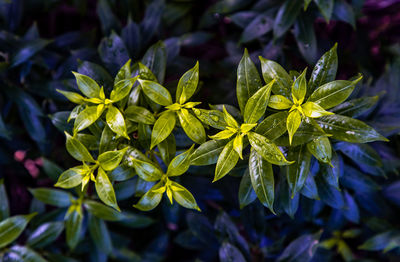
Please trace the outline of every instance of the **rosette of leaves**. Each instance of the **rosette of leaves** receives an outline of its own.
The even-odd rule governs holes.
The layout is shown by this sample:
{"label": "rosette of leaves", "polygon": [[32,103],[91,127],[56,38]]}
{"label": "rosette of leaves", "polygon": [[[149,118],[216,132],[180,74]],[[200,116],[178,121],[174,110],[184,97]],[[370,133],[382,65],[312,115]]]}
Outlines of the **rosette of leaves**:
{"label": "rosette of leaves", "polygon": [[145,181],[150,182],[156,182],[140,199],[134,206],[135,207],[143,211],[148,211],[154,209],[160,202],[165,192],[172,205],[174,200],[184,207],[200,211],[200,210],[192,194],[184,187],[170,178],[179,176],[185,173],[189,169],[191,153],[193,153],[194,145],[191,148],[173,158],[169,164],[166,173],[163,172],[157,162],[150,161],[146,158],[141,160],[131,157],[132,162],[138,176]]}
{"label": "rosette of leaves", "polygon": [[[176,124],[176,118],[178,118],[180,125],[190,139],[199,144],[205,142],[206,138],[205,130],[201,122],[190,112],[196,105],[200,104],[200,102],[187,102],[194,94],[197,88],[199,80],[199,66],[197,61],[195,66],[184,74],[179,80],[176,92],[176,101],[174,104],[170,93],[166,88],[154,81],[140,79],[138,80],[145,95],[154,102],[164,107],[166,110],[160,113],[158,118],[154,124],[151,135],[151,141],[150,150],[166,139],[174,129]],[[128,115],[138,113],[139,109],[130,107],[129,109]]]}

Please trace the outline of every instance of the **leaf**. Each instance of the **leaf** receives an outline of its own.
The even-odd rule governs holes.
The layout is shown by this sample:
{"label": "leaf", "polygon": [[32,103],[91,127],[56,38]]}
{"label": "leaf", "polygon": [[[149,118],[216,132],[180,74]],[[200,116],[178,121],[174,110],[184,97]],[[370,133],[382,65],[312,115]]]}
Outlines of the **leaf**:
{"label": "leaf", "polygon": [[79,161],[84,161],[94,163],[95,161],[89,152],[86,148],[77,138],[70,135],[66,132],[65,131],[66,139],[66,148],[70,155]]}
{"label": "leaf", "polygon": [[224,118],[223,112],[216,110],[208,110],[202,109],[194,108],[192,109],[195,115],[202,123],[217,129],[221,129],[221,130],[225,129],[226,125],[227,125]]}
{"label": "leaf", "polygon": [[330,142],[328,138],[323,136],[320,137],[309,142],[307,145],[307,148],[310,153],[316,158],[320,161],[324,163],[329,164],[331,163],[332,155],[332,150]]}
{"label": "leaf", "polygon": [[242,153],[243,149],[243,136],[239,134],[237,134],[235,138],[233,140],[233,145],[234,149],[237,153],[239,155],[240,159],[243,159]]}
{"label": "leaf", "polygon": [[82,104],[84,101],[84,97],[79,94],[74,92],[66,91],[58,89],[56,89],[57,91],[58,92],[62,94],[70,101],[77,104]]}
{"label": "leaf", "polygon": [[89,231],[94,243],[97,248],[98,249],[102,251],[102,253],[109,254],[112,252],[113,248],[109,232],[107,228],[107,226],[104,220],[98,218],[95,216],[91,215],[89,216],[88,225]]}
{"label": "leaf", "polygon": [[336,149],[341,151],[353,161],[356,163],[362,163],[371,166],[382,166],[382,160],[379,154],[370,146],[366,144],[353,144],[345,142],[340,142],[335,145]]}
{"label": "leaf", "polygon": [[320,232],[315,234],[309,234],[303,235],[297,238],[288,245],[283,252],[278,258],[277,261],[298,262],[305,262],[309,261],[313,258],[314,254],[317,249],[321,233]]}
{"label": "leaf", "polygon": [[306,117],[314,118],[318,118],[322,116],[329,115],[333,115],[333,113],[325,110],[320,106],[317,104],[313,102],[308,102],[304,104],[303,103],[302,108],[303,112]]}
{"label": "leaf", "polygon": [[29,222],[36,214],[37,213],[31,213],[33,214],[25,215],[19,215],[8,218],[0,222],[0,248],[2,248],[6,246],[11,243],[19,237],[21,233],[22,233]]}
{"label": "leaf", "polygon": [[114,31],[109,37],[104,37],[101,41],[98,47],[98,52],[100,57],[104,64],[111,73],[112,75],[116,75],[118,71],[129,59],[129,54],[123,41]]}
{"label": "leaf", "polygon": [[[222,110],[223,108],[224,119],[227,125],[234,128],[240,127],[239,126],[237,122],[233,116],[227,111],[225,106],[224,104]],[[240,112],[239,113],[240,115]]]}
{"label": "leaf", "polygon": [[91,78],[97,82],[100,86],[104,86],[105,90],[109,90],[112,88],[112,84],[113,82],[112,78],[106,69],[99,65],[91,62],[85,61],[82,62],[78,60],[79,65],[78,66],[78,73],[85,75]]}
{"label": "leaf", "polygon": [[143,91],[147,97],[148,97],[153,101],[163,106],[167,106],[172,104],[172,99],[170,94],[168,90],[159,84],[155,82],[146,80],[138,79]]}
{"label": "leaf", "polygon": [[231,169],[235,167],[236,164],[239,159],[239,155],[237,153],[234,149],[233,144],[233,140],[232,140],[226,144],[219,156],[218,159],[216,166],[215,172],[215,176],[213,182],[214,182],[220,179],[226,175]]}
{"label": "leaf", "polygon": [[257,196],[252,186],[252,184],[250,176],[249,169],[246,169],[241,179],[240,185],[239,187],[238,196],[240,208],[241,209],[253,202],[257,197]]}
{"label": "leaf", "polygon": [[305,78],[307,70],[305,69],[300,76],[298,76],[292,86],[292,90],[291,88],[292,93],[292,97],[294,102],[298,104],[302,104],[304,100],[306,94],[307,88],[306,78]]}
{"label": "leaf", "polygon": [[391,239],[395,236],[397,232],[393,231],[387,231],[382,233],[381,233],[374,236],[375,237],[370,238],[364,242],[361,246],[358,247],[359,249],[364,250],[375,251],[382,250],[390,243]]}
{"label": "leaf", "polygon": [[325,84],[335,80],[337,71],[338,64],[337,49],[337,44],[336,44],[319,59],[313,70],[308,84],[308,88],[307,95],[309,95],[313,93],[315,89]]}
{"label": "leaf", "polygon": [[350,95],[354,89],[356,84],[363,78],[359,77],[358,79],[353,81],[339,80],[334,81],[323,85],[316,89],[311,95],[308,101],[314,102],[323,108],[328,109],[333,107],[345,101]]}
{"label": "leaf", "polygon": [[93,124],[101,115],[103,110],[102,109],[99,113],[98,111],[98,107],[96,106],[88,106],[88,107],[78,114],[78,115],[75,120],[74,125],[74,132],[75,134],[79,132]]}
{"label": "leaf", "polygon": [[172,194],[173,197],[175,201],[176,201],[182,206],[186,208],[193,209],[199,211],[201,211],[196,202],[196,201],[193,196],[186,188],[179,184],[173,181],[171,181],[171,187],[173,187]]}
{"label": "leaf", "polygon": [[141,197],[137,204],[133,205],[136,208],[142,211],[149,211],[155,208],[161,201],[163,193],[160,193],[156,190],[159,189],[163,186],[162,182],[160,182],[155,185],[146,193]]}
{"label": "leaf", "polygon": [[155,77],[156,76],[159,83],[163,83],[164,82],[166,66],[167,58],[166,48],[164,43],[162,41],[158,41],[157,43],[153,45],[148,49],[143,57],[141,62],[146,66],[148,67],[150,71],[154,73]]}
{"label": "leaf", "polygon": [[256,126],[255,132],[262,135],[268,139],[272,141],[283,135],[286,131],[286,124],[288,113],[285,111],[281,112],[279,112],[271,115],[265,118],[261,123]]}
{"label": "leaf", "polygon": [[178,113],[178,117],[181,125],[186,134],[190,139],[196,143],[201,144],[205,142],[206,138],[206,136],[204,128],[200,121],[195,117],[186,109],[182,108]]}
{"label": "leaf", "polygon": [[275,79],[275,82],[272,88],[272,92],[276,95],[281,95],[287,98],[291,99],[290,90],[293,82],[289,74],[277,63],[271,60],[266,59],[261,57],[259,57],[261,63],[262,73],[264,80],[268,85],[271,81]]}
{"label": "leaf", "polygon": [[187,171],[191,163],[191,156],[194,150],[194,145],[192,145],[189,149],[181,154],[177,155],[171,162],[168,166],[168,169],[166,174],[170,177],[173,176],[177,176],[181,175]]}
{"label": "leaf", "polygon": [[154,116],[150,111],[143,107],[132,105],[131,104],[124,112],[125,117],[130,120],[134,122],[152,125],[156,122],[156,120]]}
{"label": "leaf", "polygon": [[35,39],[23,43],[23,45],[19,48],[18,49],[13,56],[10,63],[11,67],[15,67],[27,61],[31,58],[37,53],[49,44],[51,41],[43,39]]}
{"label": "leaf", "polygon": [[88,212],[101,219],[108,221],[118,221],[124,219],[126,219],[126,217],[123,213],[119,212],[114,209],[103,204],[102,203],[91,200],[84,200],[84,205]]}
{"label": "leaf", "polygon": [[158,149],[161,155],[162,160],[163,160],[166,165],[169,165],[172,159],[175,157],[176,153],[176,143],[174,135],[171,133],[169,136],[160,143],[157,146]]}
{"label": "leaf", "polygon": [[140,41],[140,29],[138,25],[133,21],[132,20],[130,15],[128,19],[126,26],[122,29],[121,34],[121,36],[131,56],[136,58],[138,53],[140,49],[141,42]]}
{"label": "leaf", "polygon": [[300,126],[302,119],[299,111],[297,110],[293,110],[293,111],[289,113],[286,126],[289,136],[289,144],[292,144],[293,137],[296,132]]}
{"label": "leaf", "polygon": [[62,173],[58,179],[57,183],[55,185],[56,187],[67,188],[72,188],[77,186],[82,183],[84,176],[91,171],[87,168],[83,166],[79,166],[77,167],[71,168]]}
{"label": "leaf", "polygon": [[303,145],[295,148],[291,148],[288,154],[288,158],[294,160],[294,164],[287,166],[287,180],[291,193],[292,199],[297,193],[301,191],[309,174],[310,170],[311,154],[307,150],[306,146]]}
{"label": "leaf", "polygon": [[195,150],[191,156],[191,165],[201,166],[214,164],[218,162],[218,157],[227,143],[227,140],[210,140],[202,144]]}
{"label": "leaf", "polygon": [[333,10],[334,5],[334,1],[332,0],[314,0],[319,9],[321,13],[325,19],[326,22],[329,23]]}
{"label": "leaf", "polygon": [[334,187],[329,185],[322,177],[316,175],[315,179],[317,186],[319,195],[321,200],[328,205],[336,209],[341,209],[344,207],[345,203],[344,204],[344,199],[340,191],[339,191]]}
{"label": "leaf", "polygon": [[245,262],[246,260],[240,250],[236,247],[228,242],[223,242],[223,243],[219,249],[219,258],[221,262]]}
{"label": "leaf", "polygon": [[125,98],[130,92],[134,83],[136,82],[136,78],[132,78],[134,79],[126,79],[122,80],[115,84],[115,85],[110,95],[110,99],[114,102],[120,101],[121,100]]}
{"label": "leaf", "polygon": [[21,261],[26,262],[24,261],[31,262],[44,262],[48,261],[43,258],[43,257],[33,250],[29,248],[24,246],[14,245],[9,249],[4,257],[4,261]]}
{"label": "leaf", "polygon": [[362,192],[369,193],[379,190],[380,186],[373,180],[369,177],[355,169],[351,167],[347,166],[345,169],[344,174],[340,179],[341,184],[348,188],[352,189],[358,193],[364,193]]}
{"label": "leaf", "polygon": [[35,189],[29,189],[29,190],[35,198],[42,202],[46,204],[55,206],[60,207],[67,207],[71,205],[71,201],[74,197],[69,193],[61,190],[46,188],[37,188]]}
{"label": "leaf", "polygon": [[0,180],[0,221],[1,221],[9,217],[10,210],[9,209],[9,202],[7,194],[4,183],[4,178],[3,178],[1,179]]}
{"label": "leaf", "polygon": [[282,153],[276,145],[261,135],[253,132],[249,132],[248,135],[249,140],[252,147],[255,150],[267,161],[273,164],[280,165],[287,165],[293,163],[291,162],[286,160],[286,159]]}
{"label": "leaf", "polygon": [[129,136],[128,136],[124,117],[120,111],[115,107],[114,106],[110,106],[107,111],[106,116],[106,121],[110,129],[115,133],[129,140]]}
{"label": "leaf", "polygon": [[303,4],[303,0],[287,0],[279,9],[277,14],[275,18],[273,30],[274,32],[274,37],[275,39],[279,38],[285,34],[288,29],[292,26],[301,10]]}
{"label": "leaf", "polygon": [[249,56],[247,49],[245,49],[243,56],[239,63],[237,70],[237,80],[236,87],[237,97],[239,105],[241,112],[244,112],[245,106],[248,100],[262,85],[260,77],[256,67],[253,62]]}
{"label": "leaf", "polygon": [[249,172],[253,188],[258,198],[262,204],[270,209],[272,213],[275,213],[273,209],[274,197],[274,177],[272,167],[270,163],[263,159],[261,155],[256,152],[253,148],[251,151],[249,162]]}
{"label": "leaf", "polygon": [[268,106],[271,108],[279,110],[291,108],[293,104],[292,101],[281,95],[271,95],[269,101]]}
{"label": "leaf", "polygon": [[176,116],[175,112],[168,110],[162,113],[155,123],[151,134],[151,144],[150,149],[154,148],[155,146],[164,140],[170,135],[174,128],[176,123]]}
{"label": "leaf", "polygon": [[176,94],[176,102],[180,101],[179,102],[179,104],[183,104],[192,97],[192,96],[195,92],[197,88],[199,80],[199,64],[200,63],[196,62],[196,65],[191,69],[186,72],[180,79],[178,83]]}
{"label": "leaf", "polygon": [[64,223],[62,222],[48,222],[41,225],[30,234],[26,242],[27,245],[34,248],[42,248],[50,244],[56,240],[60,235],[64,229]]}
{"label": "leaf", "polygon": [[314,64],[317,58],[317,52],[318,52],[316,35],[314,29],[314,18],[310,16],[302,15],[299,16],[294,25],[294,34],[298,48],[300,52],[307,62],[309,64]]}
{"label": "leaf", "polygon": [[343,0],[342,0],[335,1],[335,2],[333,14],[335,19],[343,21],[350,24],[353,28],[355,31],[356,27],[356,21],[354,12],[352,7],[350,4]]}
{"label": "leaf", "polygon": [[92,79],[89,77],[85,75],[80,74],[76,72],[72,72],[74,75],[76,79],[78,87],[82,93],[86,96],[90,98],[100,98],[99,96],[100,92],[100,88],[98,84]]}
{"label": "leaf", "polygon": [[140,29],[143,43],[146,44],[150,41],[157,32],[159,29],[160,24],[162,15],[164,11],[165,5],[164,1],[162,1],[156,0],[158,1],[154,1],[149,5],[147,6],[144,17],[140,25]]}
{"label": "leaf", "polygon": [[268,103],[270,97],[271,89],[275,81],[273,79],[270,83],[265,86],[261,88],[253,95],[249,98],[246,104],[244,111],[244,119],[245,123],[257,123],[257,122],[264,114],[267,107]]}
{"label": "leaf", "polygon": [[160,180],[163,175],[162,171],[157,167],[151,163],[142,161],[137,159],[133,159],[132,158],[134,167],[137,173],[140,177],[141,178],[146,181],[151,182]]}
{"label": "leaf", "polygon": [[101,167],[103,169],[106,171],[110,171],[116,168],[120,163],[128,148],[126,146],[126,148],[116,151],[111,151],[105,152],[99,155],[98,160]]}
{"label": "leaf", "polygon": [[131,59],[129,59],[120,69],[115,77],[114,81],[114,85],[115,85],[120,82],[120,81],[125,80],[132,78],[131,65]]}
{"label": "leaf", "polygon": [[273,26],[273,20],[268,16],[264,14],[259,14],[245,27],[240,38],[240,42],[242,43],[246,43],[258,38],[266,34],[267,33],[272,30]]}
{"label": "leaf", "polygon": [[80,239],[83,221],[83,215],[77,211],[73,211],[73,212],[69,214],[65,222],[65,226],[66,230],[65,231],[66,235],[66,239],[68,247],[72,250],[76,247]]}
{"label": "leaf", "polygon": [[346,116],[355,118],[362,115],[367,111],[375,106],[379,99],[379,96],[373,96],[371,97],[363,97],[351,100],[348,101],[338,105],[330,110],[336,114],[338,114]]}
{"label": "leaf", "polygon": [[352,143],[365,143],[375,141],[388,141],[387,139],[378,133],[371,127],[359,120],[350,118],[345,116],[337,115],[328,115],[315,120],[326,133],[332,134],[332,138]]}

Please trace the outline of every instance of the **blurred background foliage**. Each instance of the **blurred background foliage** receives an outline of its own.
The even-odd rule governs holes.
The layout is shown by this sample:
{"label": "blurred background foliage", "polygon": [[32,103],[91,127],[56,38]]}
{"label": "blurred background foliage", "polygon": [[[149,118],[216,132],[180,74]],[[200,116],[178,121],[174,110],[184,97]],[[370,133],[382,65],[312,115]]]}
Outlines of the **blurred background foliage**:
{"label": "blurred background foliage", "polygon": [[[177,0],[173,1],[105,0],[0,0],[0,187],[1,219],[20,214],[38,212],[12,247],[5,250],[4,261],[14,261],[45,258],[50,261],[181,261],[351,261],[397,261],[399,257],[400,234],[397,216],[400,204],[399,156],[400,106],[400,2],[396,0],[304,0],[227,0],[213,1]],[[73,166],[73,160],[65,153],[63,131],[67,128],[66,119],[72,107],[55,89],[78,90],[71,70],[88,75],[110,90],[117,70],[130,58],[141,61],[156,73],[158,80],[168,86],[175,86],[180,75],[199,60],[201,88],[196,100],[213,104],[222,103],[235,104],[236,68],[246,46],[254,62],[259,55],[296,70],[313,66],[317,58],[338,42],[338,79],[347,79],[361,72],[366,78],[354,93],[351,101],[358,104],[360,95],[371,97],[372,109],[347,113],[365,121],[390,139],[390,143],[378,142],[366,145],[336,143],[334,147],[340,170],[321,171],[316,160],[312,166],[312,178],[320,172],[328,172],[328,178],[307,181],[307,189],[293,201],[287,201],[288,196],[281,195],[279,216],[274,216],[257,201],[240,210],[238,196],[240,177],[231,176],[216,184],[211,184],[212,168],[192,168],[188,171],[193,174],[182,179],[183,184],[189,185],[204,212],[199,214],[176,206],[163,205],[150,213],[141,213],[131,208],[132,200],[124,201],[142,190],[135,178],[116,184],[118,201],[127,213],[115,218],[95,216],[86,205],[82,231],[78,247],[72,251],[66,246],[63,219],[69,203],[48,203],[39,197],[33,198],[28,188],[51,187],[61,171]],[[342,188],[337,192],[338,179]]]}

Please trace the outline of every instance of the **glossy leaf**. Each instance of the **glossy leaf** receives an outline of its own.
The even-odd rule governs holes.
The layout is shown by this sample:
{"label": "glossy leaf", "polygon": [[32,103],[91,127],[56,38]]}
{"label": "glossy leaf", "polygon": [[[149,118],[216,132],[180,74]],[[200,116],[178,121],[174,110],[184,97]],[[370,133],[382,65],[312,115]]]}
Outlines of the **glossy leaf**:
{"label": "glossy leaf", "polygon": [[251,145],[253,149],[259,153],[265,160],[273,164],[280,165],[287,165],[293,163],[291,162],[286,160],[286,159],[278,147],[272,142],[267,139],[261,135],[253,132],[251,132],[247,134]]}
{"label": "glossy leaf", "polygon": [[345,101],[350,95],[354,89],[356,84],[361,80],[361,77],[354,81],[337,80],[323,85],[316,89],[311,95],[308,101],[314,102],[323,108],[328,109],[333,107]]}
{"label": "glossy leaf", "polygon": [[106,171],[110,171],[116,168],[120,163],[128,148],[126,146],[126,148],[116,151],[111,151],[105,152],[99,155],[98,160],[101,167],[103,169]]}
{"label": "glossy leaf", "polygon": [[154,116],[150,111],[143,107],[132,105],[131,104],[124,112],[124,116],[125,114],[126,118],[134,122],[152,125],[156,122],[156,120]]}
{"label": "glossy leaf", "polygon": [[136,208],[142,211],[149,211],[155,208],[161,201],[163,194],[163,193],[158,192],[157,189],[159,189],[163,186],[162,182],[160,182],[155,185],[146,193],[141,197],[137,204],[133,205]]}
{"label": "glossy leaf", "polygon": [[66,91],[58,89],[57,88],[57,92],[61,93],[62,94],[70,101],[77,104],[82,104],[84,101],[84,97],[79,94],[74,92]]}
{"label": "glossy leaf", "polygon": [[163,83],[164,82],[165,74],[167,59],[167,54],[165,45],[162,41],[158,41],[158,42],[150,47],[146,52],[142,59],[142,63],[149,68],[151,72],[153,72],[155,76],[156,76],[159,83]]}
{"label": "glossy leaf", "polygon": [[371,97],[363,97],[351,100],[348,101],[338,105],[330,110],[336,114],[345,115],[343,116],[353,117],[355,118],[362,115],[363,114],[367,111],[375,106],[379,99],[379,96],[373,96]]}
{"label": "glossy leaf", "polygon": [[80,161],[95,162],[95,161],[89,152],[86,148],[77,138],[72,136],[65,132],[66,138],[66,148],[70,155],[74,157],[76,160]]}
{"label": "glossy leaf", "polygon": [[289,136],[289,144],[292,144],[293,137],[297,130],[299,128],[302,121],[302,118],[299,111],[297,110],[293,110],[293,111],[289,113],[287,120],[286,126]]}
{"label": "glossy leaf", "polygon": [[175,157],[176,153],[176,143],[174,135],[171,133],[167,138],[157,145],[157,147],[161,155],[162,160],[163,160],[166,165],[169,165],[172,159]]}
{"label": "glossy leaf", "polygon": [[205,142],[206,138],[205,130],[201,122],[195,117],[186,109],[181,109],[178,113],[178,117],[181,125],[183,129],[189,138],[195,142],[199,144],[201,144]]}
{"label": "glossy leaf", "polygon": [[292,149],[289,151],[288,156],[289,159],[294,160],[294,164],[287,166],[287,180],[291,193],[292,198],[301,190],[304,185],[308,175],[309,175],[310,170],[311,154],[307,150],[306,146],[303,145]]}
{"label": "glossy leaf", "polygon": [[191,156],[191,165],[201,166],[214,164],[218,162],[218,157],[224,148],[227,143],[227,140],[210,140],[202,144],[195,150]]}
{"label": "glossy leaf", "polygon": [[312,102],[308,102],[304,104],[303,103],[302,108],[303,112],[305,116],[312,118],[318,118],[322,116],[328,115],[332,115],[333,113],[325,110],[319,105],[316,103]]}
{"label": "glossy leaf", "polygon": [[259,58],[261,63],[262,73],[264,80],[268,85],[271,81],[275,79],[275,82],[272,88],[273,94],[277,95],[281,95],[287,98],[291,98],[290,94],[292,83],[293,82],[289,74],[277,63],[273,61],[260,57]]}
{"label": "glossy leaf", "polygon": [[261,88],[253,95],[249,98],[246,104],[244,111],[244,119],[245,123],[256,123],[264,114],[267,107],[271,91],[271,89],[275,81],[273,79],[270,83],[265,86]]}
{"label": "glossy leaf", "polygon": [[57,187],[66,188],[70,188],[75,187],[82,183],[82,181],[84,177],[89,171],[86,167],[82,166],[78,166],[78,167],[71,168],[62,173],[59,178],[56,184],[54,185]]}
{"label": "glossy leaf", "polygon": [[312,72],[308,85],[308,90],[307,94],[309,95],[314,92],[315,89],[327,83],[335,80],[337,71],[338,64],[337,51],[337,44],[336,44],[319,59]]}
{"label": "glossy leaf", "polygon": [[353,144],[345,142],[340,142],[335,145],[336,149],[341,151],[353,161],[357,163],[362,163],[371,166],[382,166],[382,160],[379,154],[370,146],[366,144]]}
{"label": "glossy leaf", "polygon": [[332,15],[334,5],[334,1],[332,0],[315,0],[315,2],[317,5],[321,13],[325,19],[328,24],[330,20]]}
{"label": "glossy leaf", "polygon": [[301,9],[303,5],[303,1],[301,0],[288,0],[284,2],[284,3],[279,9],[277,14],[275,18],[274,26],[273,31],[274,29],[274,36],[275,38],[279,38],[285,34],[288,29],[292,26]]}
{"label": "glossy leaf", "polygon": [[221,129],[221,130],[225,129],[226,125],[227,125],[224,118],[223,112],[216,110],[209,110],[193,108],[194,109],[192,109],[196,117],[204,124],[213,127],[217,129]]}
{"label": "glossy leaf", "polygon": [[82,93],[86,96],[90,98],[100,98],[99,96],[100,92],[100,88],[98,84],[92,79],[90,77],[74,72],[73,73],[76,79],[78,87]]}
{"label": "glossy leaf", "polygon": [[292,86],[292,90],[291,88],[292,93],[292,97],[294,102],[300,104],[302,104],[306,95],[307,87],[306,78],[306,74],[307,70],[305,69],[300,76],[297,77]]}
{"label": "glossy leaf", "polygon": [[177,176],[181,175],[187,171],[191,163],[191,156],[194,150],[194,145],[193,144],[188,150],[178,155],[173,159],[172,160],[170,164],[168,165],[167,176],[171,177],[172,176]]}
{"label": "glossy leaf", "polygon": [[327,134],[332,134],[332,138],[348,142],[355,143],[365,143],[375,141],[388,141],[387,139],[378,133],[371,127],[359,120],[339,115],[330,115],[319,118],[315,120],[320,126]]}
{"label": "glossy leaf", "polygon": [[263,159],[263,157],[252,148],[249,161],[249,172],[251,180],[252,185],[256,194],[258,198],[262,204],[270,209],[272,213],[274,213],[273,209],[274,197],[274,177],[272,167],[270,163]]}
{"label": "glossy leaf", "polygon": [[106,204],[120,211],[120,210],[117,204],[115,193],[114,189],[107,175],[103,169],[99,167],[98,171],[95,184],[96,191],[100,199]]}
{"label": "glossy leaf", "polygon": [[153,164],[136,159],[132,159],[134,167],[138,175],[144,180],[150,182],[154,181],[158,181],[162,176],[163,174],[161,170]]}
{"label": "glossy leaf", "polygon": [[115,107],[114,106],[110,106],[107,111],[106,117],[106,121],[110,129],[115,133],[125,138],[129,139],[127,132],[125,121],[123,114]]}
{"label": "glossy leaf", "polygon": [[153,101],[163,106],[167,106],[172,104],[172,100],[171,96],[169,92],[166,88],[155,82],[146,80],[138,79],[140,80],[138,80],[141,86],[143,91],[147,97],[148,97]]}
{"label": "glossy leaf", "polygon": [[110,95],[110,99],[114,102],[120,101],[121,100],[127,96],[130,92],[134,83],[135,83],[136,79],[135,78],[133,79],[124,79],[116,83]]}
{"label": "glossy leaf", "polygon": [[316,158],[320,161],[324,163],[329,164],[331,163],[332,154],[332,150],[330,142],[328,138],[323,136],[320,137],[309,142],[307,145],[307,148],[310,153]]}
{"label": "glossy leaf", "polygon": [[242,209],[246,206],[253,202],[257,197],[257,196],[253,188],[252,183],[250,176],[249,169],[246,169],[246,170],[243,175],[240,184],[238,194],[240,209]]}
{"label": "glossy leaf", "polygon": [[281,112],[279,112],[271,115],[265,118],[261,123],[256,126],[255,132],[262,135],[268,139],[272,141],[276,139],[282,135],[286,132],[286,124],[288,113],[285,111]]}
{"label": "glossy leaf", "polygon": [[236,164],[239,159],[239,155],[237,153],[234,149],[233,142],[233,140],[232,140],[226,144],[219,156],[218,159],[216,166],[215,172],[215,176],[213,182],[217,181],[223,177],[227,174],[234,168]]}
{"label": "glossy leaf", "polygon": [[176,94],[176,102],[183,104],[190,99],[195,92],[196,91],[199,80],[199,64],[200,63],[196,62],[196,65],[191,69],[186,72],[180,79],[178,83]]}
{"label": "glossy leaf", "polygon": [[9,249],[4,257],[5,262],[6,261],[20,261],[45,262],[48,260],[46,260],[40,255],[32,249],[26,246],[14,245]]}
{"label": "glossy leaf", "polygon": [[197,204],[196,201],[193,196],[186,188],[179,184],[173,181],[171,181],[171,186],[174,188],[172,192],[173,199],[179,203],[183,207],[200,211],[200,209]]}
{"label": "glossy leaf", "polygon": [[109,221],[117,221],[127,218],[124,214],[119,212],[114,209],[99,202],[98,202],[91,200],[85,200],[84,203],[85,208],[92,214],[97,217],[104,220]]}
{"label": "glossy leaf", "polygon": [[244,112],[245,106],[247,104],[247,100],[262,86],[262,83],[258,72],[256,67],[253,62],[249,56],[247,49],[245,49],[243,56],[239,63],[237,70],[237,80],[236,87],[237,97],[239,105],[241,112]]}
{"label": "glossy leaf", "polygon": [[113,248],[110,236],[106,223],[102,220],[96,217],[97,216],[90,215],[92,216],[89,216],[88,226],[91,237],[93,240],[97,248],[106,254],[110,254],[111,253]]}
{"label": "glossy leaf", "polygon": [[89,106],[78,114],[75,120],[74,125],[74,133],[81,131],[86,128],[93,124],[101,115],[103,111],[104,110],[98,111],[98,106]]}
{"label": "glossy leaf", "polygon": [[176,116],[175,112],[167,110],[167,111],[163,112],[157,120],[154,125],[151,135],[151,145],[150,147],[151,149],[158,144],[164,140],[170,135],[174,128],[176,123]]}
{"label": "glossy leaf", "polygon": [[29,222],[36,214],[37,213],[31,213],[33,214],[25,215],[19,215],[8,218],[0,222],[0,248],[2,248],[6,246],[16,240],[23,231]]}

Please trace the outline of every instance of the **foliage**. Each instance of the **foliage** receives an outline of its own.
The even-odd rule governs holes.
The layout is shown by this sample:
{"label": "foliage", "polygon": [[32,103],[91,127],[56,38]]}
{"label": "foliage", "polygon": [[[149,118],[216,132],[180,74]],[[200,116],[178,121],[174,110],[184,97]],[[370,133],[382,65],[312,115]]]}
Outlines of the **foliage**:
{"label": "foliage", "polygon": [[398,211],[398,134],[400,130],[398,79],[399,73],[396,3],[392,1],[289,1],[169,1],[68,1],[14,0],[0,2],[0,200],[0,261],[343,261],[397,261],[399,252]]}

